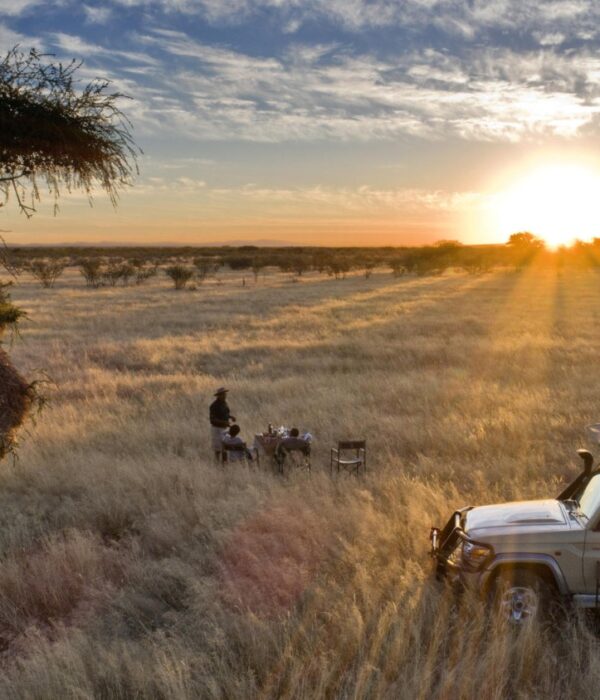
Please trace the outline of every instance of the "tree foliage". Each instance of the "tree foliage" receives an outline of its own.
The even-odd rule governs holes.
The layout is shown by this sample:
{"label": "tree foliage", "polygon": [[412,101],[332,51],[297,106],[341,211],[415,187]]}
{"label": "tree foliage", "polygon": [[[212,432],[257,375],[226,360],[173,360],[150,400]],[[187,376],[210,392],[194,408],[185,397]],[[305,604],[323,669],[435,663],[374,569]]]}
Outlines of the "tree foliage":
{"label": "tree foliage", "polygon": [[102,262],[100,259],[89,258],[83,259],[79,262],[79,268],[81,273],[85,280],[88,287],[96,288],[100,286],[102,279]]}
{"label": "tree foliage", "polygon": [[25,312],[12,304],[10,298],[8,291],[11,283],[6,283],[0,282],[0,336],[7,327],[16,327],[16,325],[23,316],[25,316]]}
{"label": "tree foliage", "polygon": [[194,269],[192,268],[181,265],[173,265],[168,267],[164,270],[165,274],[173,281],[175,290],[183,290],[194,274]]}
{"label": "tree foliage", "polygon": [[57,280],[62,274],[66,265],[62,260],[50,260],[38,259],[36,260],[32,260],[29,266],[29,270],[33,277],[45,288],[52,288]]}
{"label": "tree foliage", "polygon": [[108,91],[109,81],[96,79],[79,90],[75,76],[82,63],[74,60],[65,65],[48,61],[48,57],[33,50],[25,54],[17,47],[10,51],[0,63],[0,190],[6,203],[10,194],[14,194],[21,211],[31,217],[39,198],[39,186],[43,181],[56,202],[62,188],[67,190],[80,189],[90,196],[95,185],[103,188],[115,205],[119,189],[129,184],[137,169],[136,157],[138,152],[130,132],[131,125],[117,105],[125,95]]}
{"label": "tree foliage", "polygon": [[196,269],[196,280],[200,284],[209,277],[217,274],[222,264],[220,259],[213,257],[202,256],[200,257],[194,258],[193,262]]}
{"label": "tree foliage", "polygon": [[540,249],[544,248],[544,241],[528,231],[524,231],[511,234],[507,244],[515,248],[527,248]]}

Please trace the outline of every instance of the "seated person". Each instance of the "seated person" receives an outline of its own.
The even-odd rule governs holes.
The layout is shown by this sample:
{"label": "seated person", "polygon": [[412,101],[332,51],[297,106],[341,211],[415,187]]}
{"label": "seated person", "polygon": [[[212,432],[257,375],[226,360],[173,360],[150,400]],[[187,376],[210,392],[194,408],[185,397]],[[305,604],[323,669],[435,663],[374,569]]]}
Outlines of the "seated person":
{"label": "seated person", "polygon": [[222,440],[223,446],[227,447],[231,447],[234,449],[227,449],[223,451],[224,456],[226,460],[231,462],[240,461],[246,458],[251,461],[253,458],[251,452],[247,448],[246,444],[240,436],[240,426],[234,423],[224,434]]}
{"label": "seated person", "polygon": [[283,438],[280,442],[280,446],[289,451],[295,450],[304,451],[310,451],[310,440],[303,436],[301,437],[298,428],[292,428],[289,433],[289,437]]}
{"label": "seated person", "polygon": [[310,439],[304,436],[301,437],[298,429],[293,427],[290,431],[289,436],[282,439],[277,446],[276,457],[281,464],[288,452],[298,451],[306,455],[310,455]]}

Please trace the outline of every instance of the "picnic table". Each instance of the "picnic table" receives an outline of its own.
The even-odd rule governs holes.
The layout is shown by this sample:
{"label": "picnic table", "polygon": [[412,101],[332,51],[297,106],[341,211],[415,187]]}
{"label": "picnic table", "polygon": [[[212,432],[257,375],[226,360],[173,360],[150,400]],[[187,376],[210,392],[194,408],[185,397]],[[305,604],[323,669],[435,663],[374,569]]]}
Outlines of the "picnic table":
{"label": "picnic table", "polygon": [[255,435],[254,446],[261,449],[268,456],[274,456],[276,449],[282,438],[279,435],[266,433],[259,433]]}
{"label": "picnic table", "polygon": [[261,450],[266,456],[270,458],[273,465],[278,467],[279,472],[283,470],[283,464],[281,452],[278,448],[281,446],[288,449],[297,450],[301,449],[306,455],[310,454],[310,444],[313,438],[309,433],[305,433],[298,437],[292,437],[288,428],[283,426],[273,431],[265,433],[256,433],[254,441],[254,447]]}

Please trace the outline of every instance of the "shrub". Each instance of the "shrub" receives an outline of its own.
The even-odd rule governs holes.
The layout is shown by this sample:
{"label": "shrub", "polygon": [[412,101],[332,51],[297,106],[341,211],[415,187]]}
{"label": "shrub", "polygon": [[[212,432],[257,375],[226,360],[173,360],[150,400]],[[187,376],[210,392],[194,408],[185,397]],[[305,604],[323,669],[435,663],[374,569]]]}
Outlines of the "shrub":
{"label": "shrub", "polygon": [[158,265],[148,266],[142,265],[135,267],[135,284],[138,286],[143,284],[149,279],[157,275],[158,269]]}
{"label": "shrub", "polygon": [[319,251],[312,254],[312,268],[317,271],[321,274],[328,273],[328,263],[331,257],[321,251]]}
{"label": "shrub", "polygon": [[80,271],[84,278],[88,287],[98,288],[102,283],[102,263],[100,259],[94,258],[80,260],[79,267]]}
{"label": "shrub", "polygon": [[291,262],[291,268],[299,277],[303,275],[303,273],[310,270],[310,259],[303,255],[299,255],[294,257]]}
{"label": "shrub", "polygon": [[194,270],[188,267],[181,265],[173,265],[165,268],[165,273],[174,283],[175,290],[181,290],[185,288],[187,284],[194,274]]}
{"label": "shrub", "polygon": [[253,259],[249,257],[243,256],[233,256],[229,258],[228,257],[227,262],[231,270],[242,270],[251,268],[253,263]]}
{"label": "shrub", "polygon": [[405,254],[402,261],[404,267],[406,271],[415,273],[420,276],[441,274],[452,263],[448,256],[447,251],[444,247],[437,247],[425,246],[427,247],[413,248],[409,249]]}
{"label": "shrub", "polygon": [[124,286],[128,286],[132,277],[135,275],[135,268],[131,263],[125,262],[120,265],[120,278],[122,281]]}
{"label": "shrub", "polygon": [[264,261],[257,257],[253,259],[252,266],[252,270],[256,284],[258,282],[258,278],[261,270],[265,267]]}
{"label": "shrub", "polygon": [[199,283],[201,283],[208,277],[216,274],[221,266],[221,262],[218,258],[204,257],[198,257],[193,260],[194,265],[196,268],[196,277]]}
{"label": "shrub", "polygon": [[332,276],[336,279],[341,279],[346,277],[347,272],[349,272],[351,267],[349,262],[341,258],[333,258],[333,257],[328,260],[325,270],[326,269],[328,275]]}
{"label": "shrub", "polygon": [[389,266],[392,272],[392,275],[397,278],[403,275],[407,271],[403,260],[399,258],[394,258],[389,261]]}
{"label": "shrub", "polygon": [[25,312],[22,310],[16,307],[11,303],[10,296],[7,291],[12,284],[11,282],[5,283],[0,282],[0,336],[5,328],[9,326],[15,327],[20,319],[25,316]]}
{"label": "shrub", "polygon": [[114,287],[122,276],[121,264],[117,262],[110,262],[107,266],[103,271],[101,275],[103,281],[110,285]]}
{"label": "shrub", "polygon": [[29,270],[34,278],[39,281],[44,288],[49,288],[53,287],[56,281],[62,274],[65,268],[65,262],[58,260],[54,261],[40,260],[33,260],[29,265]]}

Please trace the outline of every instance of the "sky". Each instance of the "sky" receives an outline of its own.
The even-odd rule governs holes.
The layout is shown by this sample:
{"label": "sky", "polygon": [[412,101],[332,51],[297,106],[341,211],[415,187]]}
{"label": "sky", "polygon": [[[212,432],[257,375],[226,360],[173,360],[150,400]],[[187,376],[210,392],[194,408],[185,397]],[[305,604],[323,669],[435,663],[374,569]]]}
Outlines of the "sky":
{"label": "sky", "polygon": [[[557,192],[574,167],[600,178],[600,4],[594,0],[108,0],[0,0],[0,50],[35,47],[61,60],[82,59],[81,79],[110,78],[113,88],[132,97],[122,104],[134,127],[134,138],[142,149],[139,178],[123,193],[115,210],[100,192],[91,206],[82,194],[64,194],[56,217],[47,196],[29,221],[10,203],[0,210],[0,228],[9,242],[75,242],[190,243],[265,239],[315,245],[406,245],[454,238],[470,244],[500,241],[537,219],[514,203],[525,199],[544,209],[544,197],[515,196],[515,183],[548,166],[557,174]],[[582,218],[580,237],[600,235],[600,221]],[[504,217],[508,201],[519,216]]]}

